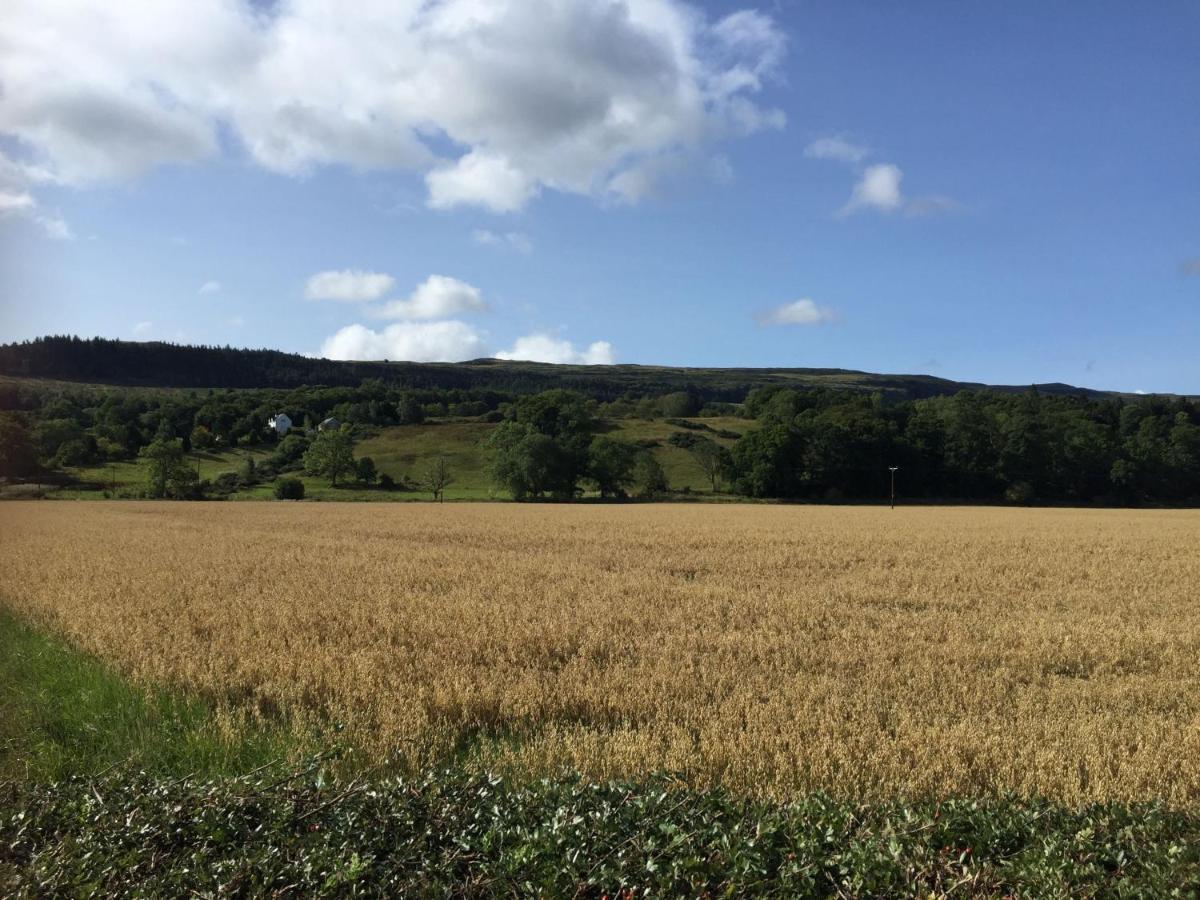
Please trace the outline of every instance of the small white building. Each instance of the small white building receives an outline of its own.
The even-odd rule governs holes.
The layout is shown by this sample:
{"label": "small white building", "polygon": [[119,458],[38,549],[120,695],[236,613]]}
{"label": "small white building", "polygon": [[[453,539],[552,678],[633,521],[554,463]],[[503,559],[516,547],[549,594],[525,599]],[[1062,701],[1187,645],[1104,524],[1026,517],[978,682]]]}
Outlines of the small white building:
{"label": "small white building", "polygon": [[286,435],[292,427],[292,421],[287,414],[281,412],[272,417],[268,422],[268,428],[273,430],[280,435]]}

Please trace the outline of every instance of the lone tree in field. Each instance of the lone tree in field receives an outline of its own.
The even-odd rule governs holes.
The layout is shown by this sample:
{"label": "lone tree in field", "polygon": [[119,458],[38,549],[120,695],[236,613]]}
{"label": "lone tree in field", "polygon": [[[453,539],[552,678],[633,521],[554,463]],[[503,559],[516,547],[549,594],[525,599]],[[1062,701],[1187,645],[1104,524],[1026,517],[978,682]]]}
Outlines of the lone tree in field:
{"label": "lone tree in field", "polygon": [[304,468],[308,474],[324,476],[329,478],[332,486],[336,486],[339,478],[355,471],[352,435],[347,427],[336,430],[328,430],[320,433],[303,456]]}
{"label": "lone tree in field", "polygon": [[444,489],[454,482],[444,456],[440,456],[430,463],[422,476],[421,483],[424,488],[433,494],[433,500],[444,503]]}
{"label": "lone tree in field", "polygon": [[192,499],[200,492],[196,471],[187,463],[180,439],[160,436],[139,451],[139,457],[147,462],[149,467],[148,493],[153,498]]}
{"label": "lone tree in field", "polygon": [[712,491],[716,493],[718,480],[729,465],[729,452],[711,439],[700,436],[688,449],[697,464],[710,481]]}

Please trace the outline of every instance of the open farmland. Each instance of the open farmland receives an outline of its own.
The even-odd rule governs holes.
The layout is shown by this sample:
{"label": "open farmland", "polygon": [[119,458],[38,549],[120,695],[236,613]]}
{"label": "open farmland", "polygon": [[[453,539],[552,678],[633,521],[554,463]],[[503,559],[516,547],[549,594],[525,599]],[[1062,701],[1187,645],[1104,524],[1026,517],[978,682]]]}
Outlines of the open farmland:
{"label": "open farmland", "polygon": [[227,705],[231,724],[245,713],[285,722],[306,734],[336,722],[373,757],[397,754],[412,767],[453,760],[521,775],[573,768],[595,777],[674,770],[698,788],[714,784],[779,798],[819,789],[850,798],[1015,792],[1065,801],[1162,799],[1179,805],[1200,800],[1200,513],[1189,511],[620,506],[65,503],[0,505],[0,602],[114,664],[138,682],[182,686]]}

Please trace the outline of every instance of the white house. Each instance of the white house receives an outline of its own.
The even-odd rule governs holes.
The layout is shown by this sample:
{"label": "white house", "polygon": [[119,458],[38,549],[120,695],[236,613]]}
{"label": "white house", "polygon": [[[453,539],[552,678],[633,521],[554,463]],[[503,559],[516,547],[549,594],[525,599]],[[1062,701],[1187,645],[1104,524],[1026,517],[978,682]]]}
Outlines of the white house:
{"label": "white house", "polygon": [[287,414],[281,412],[271,418],[268,422],[268,428],[273,430],[280,435],[286,435],[292,427],[292,421]]}

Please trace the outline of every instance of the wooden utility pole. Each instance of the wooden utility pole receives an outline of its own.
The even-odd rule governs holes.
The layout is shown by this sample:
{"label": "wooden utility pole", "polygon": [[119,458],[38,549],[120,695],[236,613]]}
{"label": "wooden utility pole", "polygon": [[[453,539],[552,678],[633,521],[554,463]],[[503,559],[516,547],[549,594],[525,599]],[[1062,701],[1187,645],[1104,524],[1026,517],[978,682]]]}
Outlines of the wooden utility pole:
{"label": "wooden utility pole", "polygon": [[890,466],[889,470],[891,474],[891,489],[890,491],[891,507],[894,511],[895,505],[895,474],[899,467],[897,466]]}

